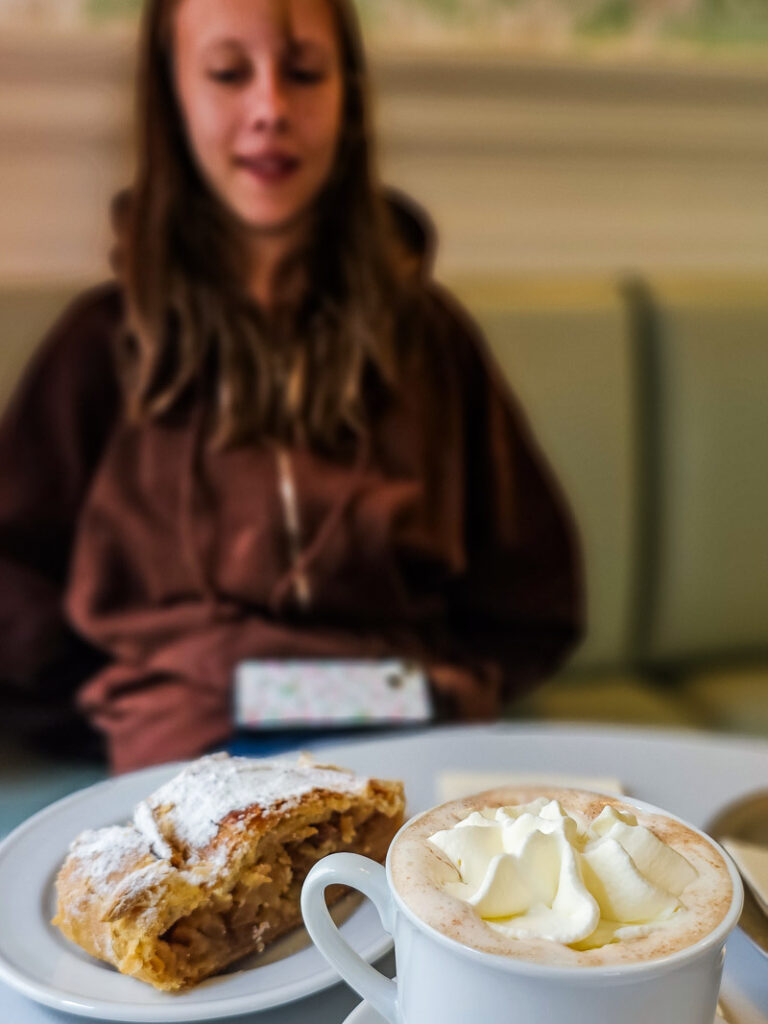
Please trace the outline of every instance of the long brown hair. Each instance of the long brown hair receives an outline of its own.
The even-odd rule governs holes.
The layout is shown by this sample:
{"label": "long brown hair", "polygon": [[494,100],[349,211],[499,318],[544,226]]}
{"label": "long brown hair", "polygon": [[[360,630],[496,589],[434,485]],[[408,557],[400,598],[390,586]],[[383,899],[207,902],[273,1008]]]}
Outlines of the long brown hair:
{"label": "long brown hair", "polygon": [[134,185],[117,218],[119,266],[126,298],[124,379],[129,415],[137,421],[163,416],[195,387],[205,386],[212,397],[212,430],[217,444],[228,445],[266,437],[297,443],[333,445],[341,435],[361,432],[365,421],[364,383],[371,367],[390,380],[395,368],[393,310],[400,283],[393,260],[388,217],[376,176],[369,119],[368,75],[357,19],[351,0],[325,0],[333,9],[340,45],[344,94],[342,126],[334,169],[317,201],[311,243],[299,257],[307,284],[299,301],[287,302],[275,317],[265,318],[247,294],[243,277],[244,260],[228,216],[203,183],[189,150],[171,76],[172,16],[177,0],[148,0],[142,25],[137,84],[137,170]]}

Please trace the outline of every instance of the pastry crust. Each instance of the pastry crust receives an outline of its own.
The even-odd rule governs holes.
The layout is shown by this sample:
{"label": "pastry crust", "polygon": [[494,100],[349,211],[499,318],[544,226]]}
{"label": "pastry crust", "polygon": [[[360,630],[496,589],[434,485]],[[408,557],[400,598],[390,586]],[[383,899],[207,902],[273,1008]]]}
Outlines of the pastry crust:
{"label": "pastry crust", "polygon": [[382,862],[391,840],[403,820],[404,803],[402,783],[360,777],[334,766],[320,766],[303,757],[298,762],[266,761],[216,754],[195,761],[136,808],[132,824],[84,832],[74,842],[56,880],[58,903],[53,923],[69,938],[92,955],[113,964],[119,970],[169,992],[191,986],[246,955],[262,948],[301,922],[300,889],[311,866],[326,854],[340,850],[357,852]]}

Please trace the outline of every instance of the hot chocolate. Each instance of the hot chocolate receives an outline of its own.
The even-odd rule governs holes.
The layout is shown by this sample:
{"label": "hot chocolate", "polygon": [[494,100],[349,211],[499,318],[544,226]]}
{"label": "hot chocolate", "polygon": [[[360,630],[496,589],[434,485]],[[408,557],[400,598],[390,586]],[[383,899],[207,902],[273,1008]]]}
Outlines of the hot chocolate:
{"label": "hot chocolate", "polygon": [[440,806],[415,820],[397,838],[390,851],[391,879],[401,899],[425,924],[452,939],[480,951],[528,961],[566,966],[603,966],[655,960],[696,944],[721,922],[733,902],[733,886],[724,858],[705,837],[674,819],[639,809],[616,798],[575,790],[534,787],[501,788]]}

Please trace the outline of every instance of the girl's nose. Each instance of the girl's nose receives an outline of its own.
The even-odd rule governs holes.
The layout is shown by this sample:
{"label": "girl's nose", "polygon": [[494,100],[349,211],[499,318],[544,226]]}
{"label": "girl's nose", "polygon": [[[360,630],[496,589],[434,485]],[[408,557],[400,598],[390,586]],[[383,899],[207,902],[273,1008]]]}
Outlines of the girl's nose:
{"label": "girl's nose", "polygon": [[288,123],[288,97],[286,85],[281,68],[270,65],[261,67],[255,76],[250,98],[253,128],[259,131],[283,131]]}

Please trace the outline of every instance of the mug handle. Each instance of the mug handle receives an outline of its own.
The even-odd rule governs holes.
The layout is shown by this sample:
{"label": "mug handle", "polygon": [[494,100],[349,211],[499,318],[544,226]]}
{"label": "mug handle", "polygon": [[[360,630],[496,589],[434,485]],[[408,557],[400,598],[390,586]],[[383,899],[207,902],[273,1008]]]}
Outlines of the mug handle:
{"label": "mug handle", "polygon": [[341,935],[332,919],[325,901],[325,889],[332,884],[347,885],[360,891],[374,903],[386,933],[394,935],[395,910],[388,888],[385,869],[378,863],[368,858],[353,853],[335,853],[325,857],[312,867],[304,882],[301,895],[301,905],[304,922],[311,938],[319,950],[345,981],[391,1024],[401,1024],[397,1001],[397,984],[370,965],[350,947]]}

